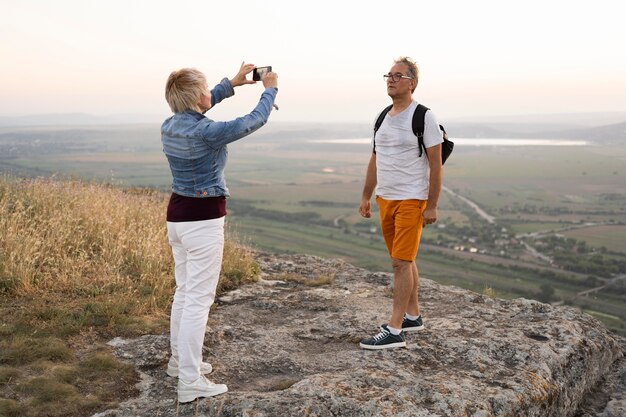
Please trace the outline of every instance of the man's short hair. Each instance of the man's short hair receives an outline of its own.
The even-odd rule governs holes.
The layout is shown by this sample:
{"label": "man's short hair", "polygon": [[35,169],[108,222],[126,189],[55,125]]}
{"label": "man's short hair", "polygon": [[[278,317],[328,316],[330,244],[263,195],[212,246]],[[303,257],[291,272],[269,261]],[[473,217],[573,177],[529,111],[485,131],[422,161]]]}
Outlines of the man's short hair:
{"label": "man's short hair", "polygon": [[[394,61],[394,64],[403,64],[407,65],[409,74],[408,75],[414,79],[416,80],[416,87],[418,82],[419,76],[419,70],[416,63],[412,58],[405,56],[401,56]],[[412,91],[413,92],[415,91],[415,87]]]}
{"label": "man's short hair", "polygon": [[175,113],[196,109],[198,101],[207,88],[207,83],[205,75],[195,68],[184,68],[179,70],[172,72],[168,78],[165,91],[165,97],[172,111]]}

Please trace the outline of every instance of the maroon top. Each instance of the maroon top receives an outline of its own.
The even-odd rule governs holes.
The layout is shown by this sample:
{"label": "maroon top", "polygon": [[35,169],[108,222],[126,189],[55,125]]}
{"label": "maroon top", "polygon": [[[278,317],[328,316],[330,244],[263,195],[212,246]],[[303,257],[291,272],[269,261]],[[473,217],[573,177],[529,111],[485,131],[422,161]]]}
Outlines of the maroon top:
{"label": "maroon top", "polygon": [[227,214],[226,207],[226,197],[224,196],[199,198],[182,196],[172,192],[167,209],[167,222],[186,222],[207,220],[221,218]]}

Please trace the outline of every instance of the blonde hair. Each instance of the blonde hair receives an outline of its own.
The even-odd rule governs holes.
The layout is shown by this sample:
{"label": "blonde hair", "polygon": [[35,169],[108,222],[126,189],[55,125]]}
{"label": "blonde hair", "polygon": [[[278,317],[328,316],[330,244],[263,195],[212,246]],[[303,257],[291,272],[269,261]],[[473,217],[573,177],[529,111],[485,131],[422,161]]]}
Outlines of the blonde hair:
{"label": "blonde hair", "polygon": [[[408,75],[416,81],[416,86],[417,86],[419,75],[419,70],[416,63],[412,58],[406,56],[402,56],[394,60],[394,64],[403,64],[407,66],[409,74]],[[413,87],[412,92],[416,91]]]}
{"label": "blonde hair", "polygon": [[194,68],[185,68],[172,72],[168,78],[165,91],[165,98],[174,114],[188,110],[194,110],[198,108],[198,101],[205,92],[207,85],[206,76],[201,72]]}

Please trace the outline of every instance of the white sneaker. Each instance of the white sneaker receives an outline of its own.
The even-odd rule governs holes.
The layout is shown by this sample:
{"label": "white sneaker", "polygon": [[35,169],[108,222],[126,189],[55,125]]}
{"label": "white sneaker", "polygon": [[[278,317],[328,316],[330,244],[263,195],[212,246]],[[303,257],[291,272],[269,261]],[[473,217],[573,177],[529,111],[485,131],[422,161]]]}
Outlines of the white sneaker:
{"label": "white sneaker", "polygon": [[225,384],[214,384],[205,377],[202,376],[190,384],[179,379],[178,384],[178,401],[181,403],[191,402],[198,398],[205,397],[210,397],[225,393],[229,390]]}
{"label": "white sneaker", "polygon": [[[178,361],[174,357],[170,357],[167,368],[167,374],[171,377],[179,377],[179,372]],[[203,375],[210,374],[213,370],[211,364],[206,362],[201,362],[200,369],[200,374]]]}

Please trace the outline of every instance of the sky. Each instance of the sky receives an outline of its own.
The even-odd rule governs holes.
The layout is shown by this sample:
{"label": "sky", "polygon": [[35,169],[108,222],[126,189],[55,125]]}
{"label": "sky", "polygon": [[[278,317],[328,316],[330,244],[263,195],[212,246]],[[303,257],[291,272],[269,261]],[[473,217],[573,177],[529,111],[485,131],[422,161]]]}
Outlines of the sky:
{"label": "sky", "polygon": [[[388,72],[395,58],[406,54],[417,61],[421,75],[414,98],[434,110],[440,120],[495,115],[626,111],[626,29],[619,1],[540,0],[515,1],[325,0],[304,2],[294,1],[92,0],[0,0],[0,117],[55,113],[87,113],[95,115],[142,114],[168,117],[171,113],[164,98],[164,84],[171,70],[192,66],[204,72],[212,86],[225,77],[233,78],[243,61],[260,66],[272,65],[279,79],[278,110],[271,119],[292,122],[372,122],[378,111],[390,103],[382,76]],[[227,120],[251,112],[263,89],[260,84],[237,87],[235,96],[215,107],[206,115],[217,120]]]}

